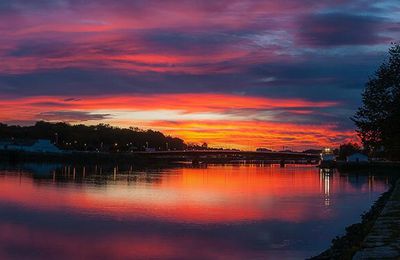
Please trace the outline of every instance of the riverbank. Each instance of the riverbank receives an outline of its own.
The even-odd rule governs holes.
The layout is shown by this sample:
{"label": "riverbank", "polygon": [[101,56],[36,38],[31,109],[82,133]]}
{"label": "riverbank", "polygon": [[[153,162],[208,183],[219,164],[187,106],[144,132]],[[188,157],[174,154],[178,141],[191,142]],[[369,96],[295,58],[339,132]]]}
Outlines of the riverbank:
{"label": "riverbank", "polygon": [[374,225],[362,244],[362,248],[354,255],[353,259],[357,260],[362,259],[400,259],[400,179],[396,185],[389,199],[386,203],[384,208],[377,219]]}
{"label": "riverbank", "polygon": [[[392,182],[391,188],[387,192],[383,193],[373,205],[370,210],[362,215],[362,222],[354,224],[346,228],[346,232],[343,236],[334,238],[330,248],[317,256],[310,258],[314,260],[325,259],[375,259],[384,257],[388,255],[400,257],[399,251],[388,251],[387,255],[385,251],[399,245],[400,231],[399,233],[400,217],[400,180]],[[391,221],[388,222],[388,217]]]}

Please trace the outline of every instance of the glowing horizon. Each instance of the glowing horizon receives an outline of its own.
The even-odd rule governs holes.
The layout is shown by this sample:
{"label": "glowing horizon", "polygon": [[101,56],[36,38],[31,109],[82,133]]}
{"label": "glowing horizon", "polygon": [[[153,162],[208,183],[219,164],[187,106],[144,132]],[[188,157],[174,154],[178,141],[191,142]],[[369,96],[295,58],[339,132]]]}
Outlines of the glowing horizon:
{"label": "glowing horizon", "polygon": [[[274,99],[233,95],[209,94],[163,94],[159,95],[87,97],[83,99],[64,97],[45,96],[24,98],[7,98],[2,101],[5,106],[0,108],[0,119],[11,122],[15,113],[19,114],[19,120],[28,120],[63,121],[73,123],[95,124],[106,123],[115,126],[125,127],[138,126],[159,130],[169,135],[179,137],[190,143],[200,144],[211,140],[210,146],[228,148],[238,148],[246,150],[253,150],[258,147],[266,147],[277,150],[288,147],[294,150],[324,146],[337,145],[343,142],[355,140],[352,131],[339,131],[336,124],[326,124],[322,125],[298,122],[294,123],[290,116],[295,115],[301,116],[316,113],[314,109],[324,109],[341,105],[334,102],[307,101],[300,99]],[[138,125],[131,125],[134,121]],[[50,109],[53,112],[44,112]]]}
{"label": "glowing horizon", "polygon": [[338,145],[345,142],[358,140],[350,117],[360,104],[362,87],[381,61],[390,43],[398,40],[400,10],[394,0],[374,1],[332,1],[325,3],[290,0],[277,2],[265,1],[163,1],[156,0],[147,2],[118,0],[77,1],[71,0],[26,2],[21,0],[3,0],[0,8],[0,123],[28,125],[38,120],[61,121],[76,124],[90,124],[107,123],[114,126],[149,128],[196,143],[206,142],[212,147],[238,148],[247,150],[262,147],[280,150],[283,146],[296,150]]}

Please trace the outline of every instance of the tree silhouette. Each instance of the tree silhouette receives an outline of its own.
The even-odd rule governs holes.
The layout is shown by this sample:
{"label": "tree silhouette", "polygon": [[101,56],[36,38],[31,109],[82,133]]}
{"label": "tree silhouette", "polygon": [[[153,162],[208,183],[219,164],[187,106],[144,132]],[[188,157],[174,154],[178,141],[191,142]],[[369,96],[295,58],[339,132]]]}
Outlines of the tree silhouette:
{"label": "tree silhouette", "polygon": [[358,144],[354,143],[348,143],[340,145],[339,152],[338,150],[339,155],[339,159],[344,160],[346,160],[347,156],[349,156],[355,153],[360,152],[361,152],[361,149]]}
{"label": "tree silhouette", "polygon": [[51,123],[41,121],[32,126],[10,126],[0,123],[0,139],[13,140],[17,141],[22,140],[49,139],[60,148],[66,150],[92,151],[107,152],[120,152],[143,151],[146,147],[153,148],[157,150],[185,150],[187,146],[182,139],[166,136],[160,132],[151,130],[144,131],[137,128],[119,128],[104,124],[100,124],[91,126],[81,125],[72,125],[65,123]]}
{"label": "tree silhouette", "polygon": [[362,95],[362,105],[358,110],[352,120],[356,123],[358,133],[366,150],[374,154],[381,151],[387,157],[394,159],[400,159],[400,44],[396,43],[389,50],[389,58],[379,67],[374,76],[370,78]]}

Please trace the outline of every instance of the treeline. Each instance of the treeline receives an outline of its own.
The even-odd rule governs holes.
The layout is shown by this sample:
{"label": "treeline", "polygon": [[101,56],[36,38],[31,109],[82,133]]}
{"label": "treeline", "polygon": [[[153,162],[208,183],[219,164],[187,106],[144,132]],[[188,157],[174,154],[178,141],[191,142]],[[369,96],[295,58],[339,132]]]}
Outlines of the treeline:
{"label": "treeline", "polygon": [[158,131],[148,130],[145,131],[137,128],[121,128],[113,127],[107,124],[101,124],[92,126],[80,125],[72,125],[65,123],[53,123],[41,121],[32,126],[10,126],[0,123],[0,138],[4,141],[12,141],[17,142],[26,140],[49,139],[61,149],[68,150],[88,151],[111,152],[143,151],[147,149],[162,150],[182,150],[188,147],[182,139],[166,136],[162,133]]}
{"label": "treeline", "polygon": [[364,148],[373,156],[384,157],[395,160],[400,160],[400,44],[394,44],[389,50],[389,54],[387,59],[378,69],[375,74],[368,81],[362,96],[362,105],[352,119],[355,123],[357,127],[357,131],[362,141]]}

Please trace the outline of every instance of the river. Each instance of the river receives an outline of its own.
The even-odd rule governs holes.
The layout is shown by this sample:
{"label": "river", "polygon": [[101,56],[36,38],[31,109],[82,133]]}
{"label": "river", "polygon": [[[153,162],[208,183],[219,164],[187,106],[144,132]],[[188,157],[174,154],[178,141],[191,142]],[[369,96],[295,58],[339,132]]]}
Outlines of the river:
{"label": "river", "polygon": [[133,167],[70,166],[47,164],[27,164],[16,166],[2,166],[0,170],[0,259],[38,258],[45,259],[254,259],[303,259],[317,254],[327,248],[334,237],[343,234],[346,226],[359,221],[362,212],[368,210],[381,193],[388,189],[388,177],[384,175],[362,174],[347,174],[336,171],[323,171],[313,166],[291,165],[281,168],[277,165],[210,165],[195,167],[187,165],[157,169],[137,169]]}

